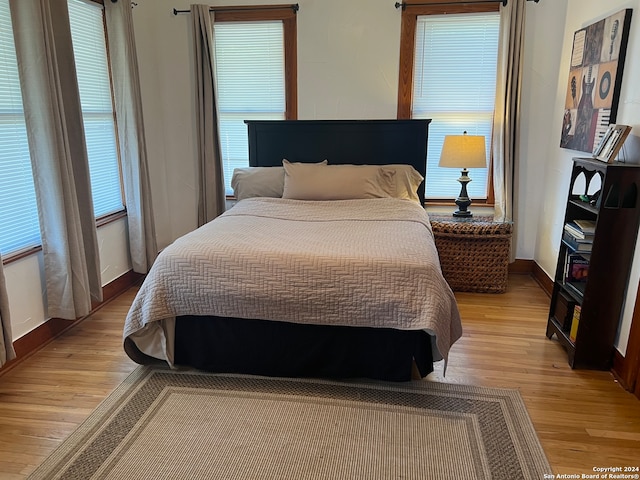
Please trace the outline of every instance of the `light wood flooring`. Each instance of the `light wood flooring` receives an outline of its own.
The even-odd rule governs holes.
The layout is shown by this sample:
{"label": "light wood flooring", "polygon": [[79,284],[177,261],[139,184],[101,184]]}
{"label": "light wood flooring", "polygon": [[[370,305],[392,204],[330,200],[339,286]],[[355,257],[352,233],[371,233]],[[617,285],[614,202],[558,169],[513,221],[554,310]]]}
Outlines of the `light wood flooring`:
{"label": "light wood flooring", "polygon": [[[425,380],[518,389],[523,397],[536,431],[555,474],[593,474],[594,467],[640,466],[640,401],[621,387],[609,372],[570,370],[563,347],[545,337],[546,318],[549,299],[535,281],[527,275],[511,275],[507,293],[501,295],[456,293],[463,321],[465,335],[452,348],[446,377],[442,377],[442,365],[437,364],[436,371]],[[132,288],[33,355],[0,376],[0,479],[23,479],[57,447],[136,366],[124,353],[121,346],[123,320],[137,289]]]}

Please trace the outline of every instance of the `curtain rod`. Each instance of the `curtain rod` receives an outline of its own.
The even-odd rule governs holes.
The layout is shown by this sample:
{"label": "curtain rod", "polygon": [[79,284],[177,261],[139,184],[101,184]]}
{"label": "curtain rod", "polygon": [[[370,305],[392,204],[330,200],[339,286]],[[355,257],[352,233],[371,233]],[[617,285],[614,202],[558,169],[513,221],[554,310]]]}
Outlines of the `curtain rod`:
{"label": "curtain rod", "polygon": [[[397,9],[401,7],[403,11],[408,6],[435,6],[458,5],[462,5],[460,4],[468,5],[490,3],[502,3],[503,7],[507,5],[508,0],[480,0],[476,1],[468,1],[452,2],[430,3],[417,3],[395,2],[395,8]],[[539,0],[525,0],[528,1],[533,1],[538,4]]]}
{"label": "curtain rod", "polygon": [[[291,8],[295,14],[299,9],[299,4],[292,4],[290,5],[275,5],[255,6],[251,6],[250,8],[238,6],[218,7],[213,6],[209,7],[209,11],[235,11],[258,10],[273,10],[287,8]],[[190,10],[178,10],[175,8],[173,8],[173,14],[176,15],[186,13],[190,13]]]}

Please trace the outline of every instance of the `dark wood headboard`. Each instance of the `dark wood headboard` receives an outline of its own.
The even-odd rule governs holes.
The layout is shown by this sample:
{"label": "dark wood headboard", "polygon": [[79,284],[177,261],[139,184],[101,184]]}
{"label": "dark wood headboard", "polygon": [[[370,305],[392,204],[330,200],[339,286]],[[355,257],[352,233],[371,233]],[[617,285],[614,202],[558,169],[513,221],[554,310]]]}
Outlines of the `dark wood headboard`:
{"label": "dark wood headboard", "polygon": [[[248,127],[249,151],[249,166],[281,166],[283,158],[293,162],[320,162],[327,159],[330,164],[367,164],[371,165],[408,164],[413,166],[422,176],[426,176],[426,161],[429,119],[409,120],[244,120]],[[424,181],[417,192],[420,199],[424,203]]]}

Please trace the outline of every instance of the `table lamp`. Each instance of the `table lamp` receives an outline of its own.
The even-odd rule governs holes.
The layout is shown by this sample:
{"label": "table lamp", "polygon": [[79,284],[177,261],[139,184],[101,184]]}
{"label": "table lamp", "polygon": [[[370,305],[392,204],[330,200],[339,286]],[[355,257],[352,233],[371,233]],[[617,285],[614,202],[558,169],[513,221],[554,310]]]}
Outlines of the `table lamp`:
{"label": "table lamp", "polygon": [[462,168],[460,178],[457,179],[461,184],[461,191],[455,202],[459,209],[452,214],[456,217],[471,217],[472,213],[467,209],[471,202],[467,192],[467,185],[471,180],[468,174],[467,168],[473,168],[486,167],[486,155],[485,136],[469,135],[465,131],[463,135],[447,135],[445,137],[439,163],[440,167]]}

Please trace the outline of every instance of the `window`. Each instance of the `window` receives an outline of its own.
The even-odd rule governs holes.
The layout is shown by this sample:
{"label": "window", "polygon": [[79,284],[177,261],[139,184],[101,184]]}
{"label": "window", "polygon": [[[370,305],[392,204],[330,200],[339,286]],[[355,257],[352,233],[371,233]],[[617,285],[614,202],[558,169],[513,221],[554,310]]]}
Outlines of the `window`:
{"label": "window", "polygon": [[[454,134],[458,135],[466,131],[471,135],[485,135],[489,160],[495,96],[499,26],[500,20],[497,4],[453,6],[437,6],[407,7],[403,14],[399,100],[398,105],[398,118],[431,118],[427,158],[426,200],[449,199],[457,197],[461,187],[455,180],[459,173],[449,168],[439,168],[438,164],[445,135]],[[492,195],[488,188],[490,173],[490,168],[475,168],[470,170],[470,177],[474,180],[468,186],[469,196],[475,200],[486,199]]]}
{"label": "window", "polygon": [[[110,75],[108,66],[102,6],[96,3],[87,3],[80,0],[69,0],[68,4],[74,52],[90,171],[95,217],[101,217],[123,209],[121,183],[115,129],[115,118],[111,95]],[[35,193],[14,41],[8,0],[0,0],[0,153],[0,232],[0,251],[3,255],[39,245],[41,242]]]}
{"label": "window", "polygon": [[36,199],[18,71],[9,6],[9,0],[0,0],[0,227],[0,252],[4,255],[30,247],[37,246],[41,243]]}
{"label": "window", "polygon": [[102,5],[95,3],[88,3],[81,0],[68,0],[68,6],[74,53],[90,172],[95,217],[99,218],[112,213],[123,210],[123,202],[116,135],[115,115],[112,100],[110,74],[108,63]]}
{"label": "window", "polygon": [[263,10],[225,11],[216,12],[214,26],[217,98],[218,102],[219,128],[226,194],[232,195],[233,191],[230,185],[234,168],[248,166],[248,144],[247,127],[243,120],[252,119],[293,119],[297,118],[295,66],[295,12],[289,8]]}

